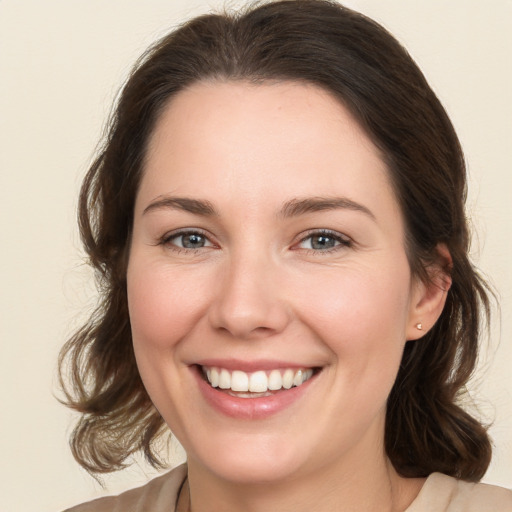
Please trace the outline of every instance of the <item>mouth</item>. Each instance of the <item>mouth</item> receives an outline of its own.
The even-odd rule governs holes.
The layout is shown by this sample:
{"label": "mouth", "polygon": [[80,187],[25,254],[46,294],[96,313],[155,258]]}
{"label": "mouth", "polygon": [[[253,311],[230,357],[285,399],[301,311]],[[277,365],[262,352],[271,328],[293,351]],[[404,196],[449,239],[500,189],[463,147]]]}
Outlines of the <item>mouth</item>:
{"label": "mouth", "polygon": [[225,368],[213,366],[200,366],[201,374],[203,378],[211,387],[237,398],[255,398],[268,397],[289,389],[301,386],[319,372],[320,368],[288,368],[268,370],[258,370],[250,373],[240,370],[229,370]]}

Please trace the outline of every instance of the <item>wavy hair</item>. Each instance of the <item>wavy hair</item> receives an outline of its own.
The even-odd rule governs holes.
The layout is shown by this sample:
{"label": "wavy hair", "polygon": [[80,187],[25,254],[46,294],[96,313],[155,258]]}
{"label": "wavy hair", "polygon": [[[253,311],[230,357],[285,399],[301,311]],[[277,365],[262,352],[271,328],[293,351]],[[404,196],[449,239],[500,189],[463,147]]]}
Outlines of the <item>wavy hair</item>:
{"label": "wavy hair", "polygon": [[466,169],[460,144],[446,112],[409,54],[383,27],[363,15],[328,0],[284,0],[258,4],[239,13],[206,14],[191,20],[156,43],[140,58],[123,89],[114,110],[101,149],[83,181],[79,203],[79,227],[84,246],[100,285],[101,301],[87,323],[71,337],[60,353],[60,375],[67,405],[82,413],[71,437],[72,452],[80,464],[93,473],[122,469],[131,455],[141,450],[152,465],[161,465],[154,442],[167,430],[163,420],[152,404],[139,376],[133,351],[127,303],[126,273],[135,199],[141,179],[148,140],[161,113],[173,96],[188,86],[201,80],[300,81],[313,84],[330,92],[349,109],[384,156],[406,226],[406,249],[413,274],[427,281],[427,267],[439,259],[436,248],[442,242],[450,252],[453,263],[447,270],[452,280],[445,307],[435,326],[420,340],[407,342],[398,375],[388,400],[385,431],[385,450],[398,472],[404,476],[425,476],[436,471],[474,482],[482,477],[490,461],[491,449],[485,426],[462,409],[459,400],[475,367],[483,317],[490,314],[487,287],[468,259],[469,237],[464,208],[466,193]]}

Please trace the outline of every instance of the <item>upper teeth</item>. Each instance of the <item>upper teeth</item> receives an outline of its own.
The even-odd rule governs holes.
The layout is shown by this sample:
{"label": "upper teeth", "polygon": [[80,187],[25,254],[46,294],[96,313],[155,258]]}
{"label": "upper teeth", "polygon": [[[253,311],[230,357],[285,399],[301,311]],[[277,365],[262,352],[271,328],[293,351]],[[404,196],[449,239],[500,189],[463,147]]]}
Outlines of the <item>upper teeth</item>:
{"label": "upper teeth", "polygon": [[239,392],[251,392],[260,393],[269,391],[276,391],[282,389],[289,389],[293,386],[299,386],[307,380],[313,375],[313,369],[303,369],[295,370],[291,369],[266,371],[257,371],[249,374],[241,370],[230,371],[226,369],[214,367],[203,367],[203,371],[212,387],[218,387],[221,389],[228,389]]}

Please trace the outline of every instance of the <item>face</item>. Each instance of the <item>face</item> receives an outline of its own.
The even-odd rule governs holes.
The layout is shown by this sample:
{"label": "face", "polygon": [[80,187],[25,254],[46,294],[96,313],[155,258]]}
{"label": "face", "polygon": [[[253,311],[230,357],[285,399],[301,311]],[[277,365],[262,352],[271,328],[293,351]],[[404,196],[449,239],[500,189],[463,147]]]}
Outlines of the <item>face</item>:
{"label": "face", "polygon": [[190,465],[229,481],[260,482],[294,478],[351,461],[352,466],[383,455],[385,404],[396,375],[406,339],[410,337],[422,288],[412,279],[404,247],[404,223],[379,152],[345,108],[329,94],[313,86],[291,83],[256,85],[244,83],[198,83],[174,97],[162,115],[151,138],[144,173],[135,206],[133,236],[128,268],[128,300],[137,365],[151,399],[187,452]]}

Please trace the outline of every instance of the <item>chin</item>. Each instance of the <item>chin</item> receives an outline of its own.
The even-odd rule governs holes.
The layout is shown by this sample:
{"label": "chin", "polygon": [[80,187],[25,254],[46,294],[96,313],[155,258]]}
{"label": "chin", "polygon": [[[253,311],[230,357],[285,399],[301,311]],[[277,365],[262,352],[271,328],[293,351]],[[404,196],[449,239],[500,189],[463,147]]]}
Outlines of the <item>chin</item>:
{"label": "chin", "polygon": [[256,460],[238,460],[232,461],[224,460],[210,469],[223,480],[239,484],[254,485],[282,482],[292,478],[298,469],[283,461],[279,461],[274,458],[270,461]]}
{"label": "chin", "polygon": [[207,471],[226,481],[242,484],[260,484],[272,482],[285,481],[294,475],[301,472],[301,468],[305,467],[306,457],[301,457],[299,446],[287,446],[281,441],[274,443],[266,439],[265,444],[248,441],[242,445],[231,442],[229,447],[196,457],[189,455],[189,465],[199,464]]}

